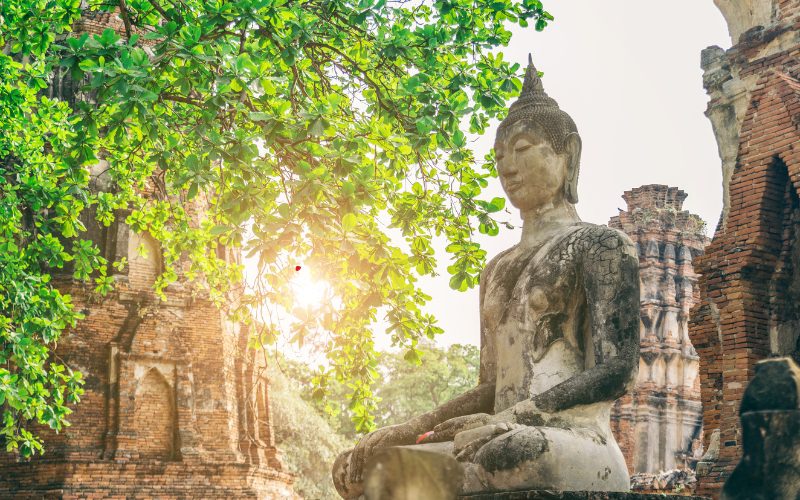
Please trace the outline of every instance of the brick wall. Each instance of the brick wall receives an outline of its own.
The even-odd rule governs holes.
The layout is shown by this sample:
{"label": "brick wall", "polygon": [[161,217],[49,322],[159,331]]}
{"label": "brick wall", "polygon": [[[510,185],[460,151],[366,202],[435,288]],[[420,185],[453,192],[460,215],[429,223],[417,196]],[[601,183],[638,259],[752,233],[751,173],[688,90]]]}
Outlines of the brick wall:
{"label": "brick wall", "polygon": [[797,355],[797,337],[800,315],[795,309],[800,290],[796,285],[800,276],[797,239],[798,225],[798,187],[800,183],[800,41],[800,5],[795,1],[774,1],[770,23],[745,31],[728,52],[713,46],[703,52],[704,84],[711,97],[707,113],[712,121],[722,156],[726,205],[715,235],[704,256],[694,263],[700,277],[701,301],[691,313],[690,337],[700,357],[700,376],[706,440],[718,428],[721,434],[718,458],[709,460],[707,474],[698,477],[698,493],[718,496],[723,483],[741,457],[741,433],[738,410],[743,392],[753,373],[754,363],[770,355]]}

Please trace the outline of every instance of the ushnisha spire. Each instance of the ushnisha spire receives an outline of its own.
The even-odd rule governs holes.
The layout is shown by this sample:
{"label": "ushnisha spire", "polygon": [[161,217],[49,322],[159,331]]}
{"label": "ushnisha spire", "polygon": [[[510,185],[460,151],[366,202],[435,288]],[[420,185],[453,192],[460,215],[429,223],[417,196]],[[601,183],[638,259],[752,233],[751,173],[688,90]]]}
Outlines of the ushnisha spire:
{"label": "ushnisha spire", "polygon": [[529,54],[529,59],[524,78],[521,92],[518,100],[516,104],[526,101],[540,100],[544,104],[552,105],[557,107],[557,103],[546,94],[544,90],[543,84],[537,70],[534,65],[531,54]]}
{"label": "ushnisha spire", "polygon": [[570,133],[577,132],[577,128],[569,115],[560,109],[556,101],[547,95],[544,89],[542,81],[533,63],[530,53],[529,59],[524,78],[521,92],[517,100],[511,105],[507,116],[500,124],[498,130],[498,137],[507,128],[520,121],[524,121],[541,126],[549,137],[554,148],[560,152],[563,146],[565,137]]}

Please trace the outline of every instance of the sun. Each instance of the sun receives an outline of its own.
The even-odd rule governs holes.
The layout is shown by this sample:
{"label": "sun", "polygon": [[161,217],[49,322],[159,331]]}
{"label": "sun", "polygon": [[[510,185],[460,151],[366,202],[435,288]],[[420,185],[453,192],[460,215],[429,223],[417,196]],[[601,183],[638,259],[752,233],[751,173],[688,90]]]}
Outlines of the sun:
{"label": "sun", "polygon": [[295,302],[305,308],[319,308],[328,297],[330,290],[330,285],[326,282],[322,280],[314,280],[311,276],[310,270],[305,266],[296,271],[291,283]]}

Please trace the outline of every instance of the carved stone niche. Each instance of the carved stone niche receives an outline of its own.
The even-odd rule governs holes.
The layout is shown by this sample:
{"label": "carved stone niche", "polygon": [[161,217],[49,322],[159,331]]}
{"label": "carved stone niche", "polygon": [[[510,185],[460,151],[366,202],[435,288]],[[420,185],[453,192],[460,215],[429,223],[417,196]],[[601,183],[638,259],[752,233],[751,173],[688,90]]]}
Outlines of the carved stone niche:
{"label": "carved stone niche", "polygon": [[171,325],[181,318],[168,319],[149,312],[145,303],[129,300],[129,318],[120,334],[109,345],[108,375],[109,389],[107,404],[104,458],[120,460],[142,460],[181,461],[200,453],[194,415],[193,376],[188,354],[181,341],[181,332]]}
{"label": "carved stone niche", "polygon": [[132,372],[133,377],[123,379],[120,384],[121,401],[127,400],[125,411],[120,412],[120,424],[122,428],[134,430],[127,433],[128,442],[118,439],[118,456],[121,451],[130,451],[131,458],[167,460],[180,460],[176,398],[176,365],[161,363],[147,363],[148,360],[128,358],[125,363],[127,372]]}
{"label": "carved stone niche", "polygon": [[242,402],[242,407],[239,412],[239,422],[241,431],[239,435],[239,449],[249,463],[269,466],[278,469],[283,469],[280,455],[277,450],[274,437],[271,407],[270,387],[269,382],[265,376],[265,361],[258,356],[256,351],[247,347],[247,332],[239,331],[240,325],[230,322],[226,322],[227,328],[239,335],[239,356],[237,356],[237,373],[241,374],[237,379],[238,400]]}
{"label": "carved stone niche", "polygon": [[243,448],[251,463],[268,465],[272,467],[281,467],[276,451],[272,422],[270,418],[271,413],[268,381],[263,377],[257,377],[247,400],[248,408],[246,412],[246,442]]}

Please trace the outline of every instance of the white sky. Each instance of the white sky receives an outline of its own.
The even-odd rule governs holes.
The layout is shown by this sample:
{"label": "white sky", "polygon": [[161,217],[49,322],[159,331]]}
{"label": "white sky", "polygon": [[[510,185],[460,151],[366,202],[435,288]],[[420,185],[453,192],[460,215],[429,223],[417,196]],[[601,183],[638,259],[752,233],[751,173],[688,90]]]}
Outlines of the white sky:
{"label": "white sky", "polygon": [[[545,7],[556,19],[541,33],[530,28],[516,30],[509,47],[503,50],[506,59],[526,63],[530,51],[538,70],[544,72],[543,82],[546,90],[575,121],[583,141],[578,210],[582,220],[603,225],[626,204],[620,197],[624,191],[645,184],[666,184],[679,187],[689,194],[683,207],[704,218],[712,235],[722,206],[721,167],[711,124],[704,115],[708,99],[702,86],[700,51],[714,44],[728,49],[730,40],[723,17],[710,0],[673,0],[667,3],[653,0],[545,0]],[[438,344],[479,343],[478,289],[459,293],[448,288],[447,259],[441,259],[440,276],[423,280],[420,284],[433,298],[427,309],[436,315],[445,333],[436,340]],[[480,239],[490,258],[519,241],[519,230],[501,230],[500,236]],[[478,159],[488,151],[494,140],[494,127],[473,143]],[[379,326],[376,330],[377,346],[388,346],[388,337]],[[503,196],[496,178],[485,197]],[[519,220],[514,213],[509,220]]]}

